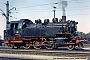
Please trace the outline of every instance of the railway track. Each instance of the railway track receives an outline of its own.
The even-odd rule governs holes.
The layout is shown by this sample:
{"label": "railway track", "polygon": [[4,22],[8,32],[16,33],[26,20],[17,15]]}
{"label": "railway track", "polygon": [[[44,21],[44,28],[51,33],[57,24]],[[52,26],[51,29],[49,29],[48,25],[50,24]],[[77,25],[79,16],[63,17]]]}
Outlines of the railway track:
{"label": "railway track", "polygon": [[62,59],[66,60],[65,59],[67,60],[74,59],[78,60],[79,59],[83,60],[81,59],[86,60],[89,58],[90,60],[90,50],[85,49],[87,50],[83,49],[78,49],[70,51],[65,48],[59,48],[56,50],[57,49],[52,50],[40,49],[42,50],[28,49],[11,49],[7,47],[0,47],[0,57],[4,57],[7,58],[5,57],[10,58],[16,58],[27,59],[25,60],[29,59],[33,60],[32,59],[36,60],[34,59],[39,60],[41,59],[42,60],[44,59],[49,60],[59,59],[57,60]]}
{"label": "railway track", "polygon": [[73,57],[78,57],[76,56],[81,57],[86,57],[90,56],[90,50],[86,50],[80,49],[70,51],[66,49],[66,50],[63,48],[64,49],[60,48],[56,50],[55,49],[53,50],[47,50],[43,49],[39,50],[31,49],[13,49],[5,48],[1,48],[0,51],[0,53],[13,54],[27,54],[31,55],[29,54],[35,55],[39,55],[52,56],[60,56]]}

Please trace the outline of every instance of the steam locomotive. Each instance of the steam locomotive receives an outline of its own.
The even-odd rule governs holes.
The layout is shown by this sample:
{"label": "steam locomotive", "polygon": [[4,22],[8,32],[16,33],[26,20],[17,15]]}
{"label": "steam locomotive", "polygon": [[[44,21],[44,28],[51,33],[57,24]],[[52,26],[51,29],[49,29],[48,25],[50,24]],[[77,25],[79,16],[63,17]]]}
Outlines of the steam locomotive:
{"label": "steam locomotive", "polygon": [[4,43],[11,47],[12,48],[14,48],[16,46],[18,48],[20,48],[22,46],[24,48],[28,48],[43,49],[41,48],[50,49],[54,49],[56,48],[65,46],[66,47],[70,50],[72,50],[78,47],[83,47],[83,43],[81,43],[86,41],[84,40],[82,40],[78,38],[77,31],[77,24],[79,23],[72,20],[67,20],[66,22],[66,16],[62,16],[62,20],[61,18],[58,22],[58,18],[53,18],[51,23],[49,19],[45,19],[43,24],[42,22],[39,18],[37,21],[36,19],[34,24],[31,20],[27,19],[21,19],[18,21],[13,21],[9,22],[9,28],[5,30],[4,31]]}

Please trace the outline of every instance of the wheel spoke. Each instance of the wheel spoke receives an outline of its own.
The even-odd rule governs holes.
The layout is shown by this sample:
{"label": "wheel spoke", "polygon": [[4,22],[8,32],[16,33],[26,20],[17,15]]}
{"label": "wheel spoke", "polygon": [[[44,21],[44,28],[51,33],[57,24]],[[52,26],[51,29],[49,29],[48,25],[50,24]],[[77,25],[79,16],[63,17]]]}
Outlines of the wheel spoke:
{"label": "wheel spoke", "polygon": [[83,48],[83,46],[84,48],[83,43],[79,43],[78,46],[79,48]]}
{"label": "wheel spoke", "polygon": [[10,44],[10,48],[13,49],[14,49],[14,44]]}
{"label": "wheel spoke", "polygon": [[30,45],[28,44],[26,44],[22,47],[25,49],[29,49],[30,47]]}
{"label": "wheel spoke", "polygon": [[37,40],[34,44],[34,48],[37,49],[41,49],[41,47],[40,42],[37,42]]}
{"label": "wheel spoke", "polygon": [[67,46],[68,50],[73,50],[75,48],[74,45],[69,45]]}

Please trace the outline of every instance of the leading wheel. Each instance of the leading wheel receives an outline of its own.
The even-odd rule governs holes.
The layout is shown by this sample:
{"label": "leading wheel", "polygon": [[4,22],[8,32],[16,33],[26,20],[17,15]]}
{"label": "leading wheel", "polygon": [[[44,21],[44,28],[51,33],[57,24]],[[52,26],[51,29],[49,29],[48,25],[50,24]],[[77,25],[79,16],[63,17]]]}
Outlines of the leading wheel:
{"label": "leading wheel", "polygon": [[80,48],[84,48],[83,43],[78,43],[78,47]]}

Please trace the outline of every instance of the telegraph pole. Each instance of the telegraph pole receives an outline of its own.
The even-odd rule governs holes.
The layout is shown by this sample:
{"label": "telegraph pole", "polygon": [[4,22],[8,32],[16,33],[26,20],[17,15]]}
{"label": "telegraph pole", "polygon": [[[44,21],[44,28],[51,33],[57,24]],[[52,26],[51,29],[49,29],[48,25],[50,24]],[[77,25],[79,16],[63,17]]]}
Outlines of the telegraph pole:
{"label": "telegraph pole", "polygon": [[6,6],[6,12],[7,18],[6,16],[7,22],[8,24],[9,20],[9,1],[7,1]]}
{"label": "telegraph pole", "polygon": [[9,27],[9,18],[10,16],[9,15],[11,10],[15,9],[16,11],[16,8],[14,7],[10,9],[9,8],[9,1],[8,1],[5,3],[6,7],[6,15],[0,8],[0,12],[1,11],[3,16],[5,16],[6,20],[6,29],[10,28]]}
{"label": "telegraph pole", "polygon": [[6,6],[6,29],[8,29],[9,25],[9,1],[7,1]]}

